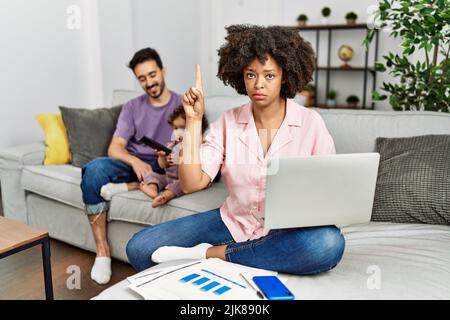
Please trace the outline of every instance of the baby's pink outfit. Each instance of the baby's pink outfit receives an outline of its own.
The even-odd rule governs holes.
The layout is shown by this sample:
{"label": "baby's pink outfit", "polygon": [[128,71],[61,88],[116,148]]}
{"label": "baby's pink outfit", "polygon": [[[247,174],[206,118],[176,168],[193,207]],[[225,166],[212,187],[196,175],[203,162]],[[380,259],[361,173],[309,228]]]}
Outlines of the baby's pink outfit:
{"label": "baby's pink outfit", "polygon": [[[149,184],[155,184],[158,186],[158,190],[166,189],[171,191],[178,197],[183,195],[178,177],[178,165],[177,164],[165,169],[166,174],[162,175],[154,172],[147,174],[144,178],[144,183],[148,185]],[[181,150],[182,142],[170,141],[167,146],[168,148],[172,149],[172,156],[175,163],[178,163],[179,159],[179,154]]]}

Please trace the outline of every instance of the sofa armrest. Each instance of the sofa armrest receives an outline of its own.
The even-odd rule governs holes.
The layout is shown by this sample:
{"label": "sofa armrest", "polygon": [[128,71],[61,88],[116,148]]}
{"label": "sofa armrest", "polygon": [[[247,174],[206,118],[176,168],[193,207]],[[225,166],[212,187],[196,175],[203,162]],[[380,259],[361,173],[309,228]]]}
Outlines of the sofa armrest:
{"label": "sofa armrest", "polygon": [[24,145],[13,147],[0,151],[0,170],[3,170],[4,164],[11,164],[15,163],[18,165],[39,165],[43,163],[45,156],[45,145],[42,141],[42,143],[36,143]]}
{"label": "sofa armrest", "polygon": [[24,145],[10,148],[0,151],[0,176],[1,188],[4,216],[24,223],[28,223],[27,207],[26,202],[26,192],[23,187],[21,181],[23,167],[29,165],[42,165],[45,157],[45,147],[44,143],[33,143],[35,144]]}

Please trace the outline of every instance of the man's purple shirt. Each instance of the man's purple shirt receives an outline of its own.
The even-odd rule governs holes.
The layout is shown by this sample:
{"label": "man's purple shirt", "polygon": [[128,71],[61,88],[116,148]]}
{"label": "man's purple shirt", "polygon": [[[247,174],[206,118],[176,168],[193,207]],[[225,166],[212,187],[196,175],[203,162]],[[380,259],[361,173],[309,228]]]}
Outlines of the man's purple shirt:
{"label": "man's purple shirt", "polygon": [[175,109],[182,104],[181,100],[181,96],[171,91],[171,96],[170,100],[165,106],[159,107],[155,107],[150,104],[149,97],[145,94],[134,99],[126,103],[123,107],[119,117],[116,130],[113,136],[122,138],[128,141],[126,148],[130,154],[144,160],[155,159],[157,156],[152,148],[139,143],[140,140],[144,135],[165,145],[171,140],[173,130],[168,121],[170,116]]}

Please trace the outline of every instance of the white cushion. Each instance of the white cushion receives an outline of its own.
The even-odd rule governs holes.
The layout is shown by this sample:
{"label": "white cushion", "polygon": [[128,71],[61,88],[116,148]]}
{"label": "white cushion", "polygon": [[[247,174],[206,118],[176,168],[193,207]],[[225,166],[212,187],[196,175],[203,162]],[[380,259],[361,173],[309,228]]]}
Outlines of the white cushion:
{"label": "white cushion", "polygon": [[[371,222],[370,223],[348,226],[341,229],[347,242],[343,258],[336,268],[328,272],[313,276],[302,276],[288,275],[287,287],[292,290],[297,299],[301,300],[312,299],[450,299],[450,230],[450,226],[439,225],[379,223]],[[120,299],[140,299],[140,296],[128,289],[129,281],[125,280],[104,291],[93,299],[105,300]],[[159,266],[171,266],[168,262]]]}

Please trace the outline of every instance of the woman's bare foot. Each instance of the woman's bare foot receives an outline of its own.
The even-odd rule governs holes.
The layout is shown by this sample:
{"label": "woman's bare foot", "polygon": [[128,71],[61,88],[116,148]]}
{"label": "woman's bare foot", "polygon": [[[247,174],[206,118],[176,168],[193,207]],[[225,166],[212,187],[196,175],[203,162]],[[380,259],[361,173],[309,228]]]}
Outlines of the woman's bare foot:
{"label": "woman's bare foot", "polygon": [[166,190],[153,199],[152,206],[154,208],[156,208],[165,204],[175,197],[176,196],[173,192],[169,190]]}
{"label": "woman's bare foot", "polygon": [[158,195],[158,186],[155,184],[149,184],[141,183],[140,186],[140,190],[153,199]]}

